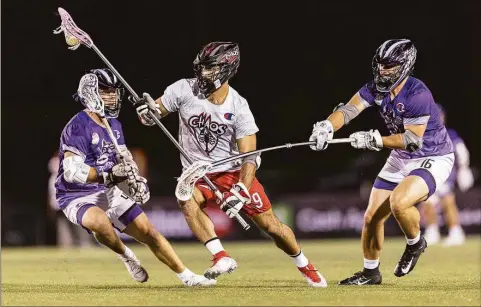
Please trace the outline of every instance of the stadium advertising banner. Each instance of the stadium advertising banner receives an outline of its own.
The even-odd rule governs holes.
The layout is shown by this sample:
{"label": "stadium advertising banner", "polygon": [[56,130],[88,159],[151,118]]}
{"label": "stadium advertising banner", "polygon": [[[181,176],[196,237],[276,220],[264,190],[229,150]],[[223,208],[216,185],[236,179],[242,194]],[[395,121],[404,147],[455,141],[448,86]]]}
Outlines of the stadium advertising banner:
{"label": "stadium advertising banner", "polygon": [[[273,201],[273,208],[277,216],[294,230],[298,238],[359,237],[362,228],[364,212],[367,205],[366,201],[361,200],[357,194],[327,194],[299,194],[283,197],[277,201]],[[153,197],[143,208],[155,227],[169,239],[180,240],[195,240],[194,236],[190,230],[179,208],[175,199],[170,197],[158,198]],[[457,196],[461,223],[466,233],[480,233],[481,221],[481,189],[478,188]],[[219,209],[215,207],[208,207],[207,211],[214,223],[219,237],[226,239],[255,239],[265,237],[256,227],[252,227],[250,231],[244,232],[235,220],[231,220]],[[385,224],[385,232],[387,236],[403,235],[392,215]],[[444,224],[441,216],[440,216],[440,225]]]}

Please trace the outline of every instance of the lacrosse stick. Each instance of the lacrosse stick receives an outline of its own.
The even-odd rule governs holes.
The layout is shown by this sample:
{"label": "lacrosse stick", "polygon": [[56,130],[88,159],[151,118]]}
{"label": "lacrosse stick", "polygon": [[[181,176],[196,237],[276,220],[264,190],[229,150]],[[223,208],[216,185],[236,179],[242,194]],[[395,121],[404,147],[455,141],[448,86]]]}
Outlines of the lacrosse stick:
{"label": "lacrosse stick", "polygon": [[[283,145],[261,149],[240,154],[211,163],[203,161],[198,161],[190,165],[182,174],[178,181],[175,192],[176,197],[181,200],[188,200],[193,194],[195,184],[199,179],[204,177],[213,167],[243,158],[247,156],[264,152],[286,148],[288,149],[299,146],[315,145],[316,141],[308,141],[310,142],[291,143],[287,143]],[[349,143],[353,141],[353,138],[340,138],[326,141],[330,144]]]}
{"label": "lacrosse stick", "polygon": [[[98,77],[94,74],[90,73],[85,75],[81,78],[77,92],[80,98],[85,104],[90,111],[95,113],[99,115],[105,127],[117,153],[117,155],[123,165],[127,165],[127,163],[118,144],[115,136],[105,115],[104,108],[104,103],[100,96],[98,92]],[[135,173],[130,169],[128,176],[129,181],[136,179]]]}
{"label": "lacrosse stick", "polygon": [[[64,33],[66,42],[70,46],[69,50],[76,50],[81,45],[91,48],[111,70],[117,77],[133,97],[134,101],[136,102],[140,100],[140,98],[130,85],[125,80],[95,45],[93,41],[88,34],[77,26],[67,11],[60,7],[59,6],[58,11],[62,21],[60,26],[52,32],[56,34]],[[177,141],[167,129],[160,121],[152,110],[148,109],[148,114],[155,123],[164,133],[180,152],[185,159],[191,164],[193,163],[187,152],[183,149]],[[207,177],[202,177],[206,183],[214,192],[217,197],[221,200],[223,199],[222,193],[217,188]],[[250,226],[238,213],[235,217],[242,226],[244,230],[248,230]]]}

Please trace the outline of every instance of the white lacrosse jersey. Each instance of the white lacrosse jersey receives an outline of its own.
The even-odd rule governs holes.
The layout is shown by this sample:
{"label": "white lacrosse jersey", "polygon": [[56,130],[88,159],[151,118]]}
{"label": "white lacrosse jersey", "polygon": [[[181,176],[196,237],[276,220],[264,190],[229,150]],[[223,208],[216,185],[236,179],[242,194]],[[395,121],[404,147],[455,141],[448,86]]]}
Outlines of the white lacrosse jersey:
{"label": "white lacrosse jersey", "polygon": [[[179,142],[181,146],[189,155],[193,161],[206,161],[210,163],[239,154],[238,147],[236,141],[246,136],[254,134],[259,131],[247,102],[236,90],[229,86],[228,94],[223,104],[217,105],[210,102],[201,95],[196,94],[196,79],[181,79],[166,88],[161,99],[164,106],[169,112],[179,112]],[[214,167],[210,172],[235,171],[241,168],[237,160]],[[181,155],[182,165],[184,169],[190,165]]]}

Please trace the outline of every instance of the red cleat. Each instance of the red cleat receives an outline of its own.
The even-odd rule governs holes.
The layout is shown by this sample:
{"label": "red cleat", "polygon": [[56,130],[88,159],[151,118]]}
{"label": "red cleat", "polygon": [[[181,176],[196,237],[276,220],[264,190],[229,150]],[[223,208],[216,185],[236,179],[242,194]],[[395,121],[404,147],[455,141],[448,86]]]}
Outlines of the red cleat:
{"label": "red cleat", "polygon": [[327,282],[325,279],[314,266],[310,263],[306,266],[301,268],[298,267],[298,269],[308,282],[309,285],[313,287],[320,287],[324,288],[327,287]]}
{"label": "red cleat", "polygon": [[215,279],[219,276],[225,273],[231,273],[237,268],[237,264],[235,260],[228,255],[226,251],[222,251],[216,254],[215,253],[213,260],[213,264],[210,268],[205,271],[204,276],[210,279]]}

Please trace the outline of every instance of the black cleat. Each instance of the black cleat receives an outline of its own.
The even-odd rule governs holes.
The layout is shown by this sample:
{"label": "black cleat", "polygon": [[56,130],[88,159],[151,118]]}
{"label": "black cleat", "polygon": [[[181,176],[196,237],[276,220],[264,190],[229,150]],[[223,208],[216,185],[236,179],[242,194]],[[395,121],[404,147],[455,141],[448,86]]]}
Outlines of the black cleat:
{"label": "black cleat", "polygon": [[420,256],[424,251],[427,247],[427,243],[424,237],[421,237],[418,243],[411,245],[407,245],[403,254],[401,258],[396,266],[394,270],[394,275],[398,277],[402,277],[402,276],[406,275],[413,270]]}
{"label": "black cleat", "polygon": [[356,273],[352,276],[346,279],[342,280],[338,282],[338,285],[378,285],[382,283],[382,276],[379,270],[375,269],[367,271],[373,271],[368,273],[366,271],[360,271]]}

